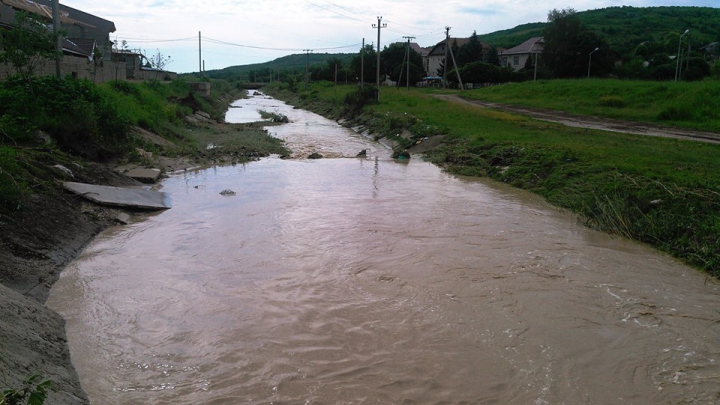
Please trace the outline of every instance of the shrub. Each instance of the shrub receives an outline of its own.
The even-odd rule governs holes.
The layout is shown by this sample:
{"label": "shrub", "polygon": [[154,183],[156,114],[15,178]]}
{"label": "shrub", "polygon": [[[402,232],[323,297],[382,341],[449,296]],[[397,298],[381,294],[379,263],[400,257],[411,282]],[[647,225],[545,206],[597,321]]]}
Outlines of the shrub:
{"label": "shrub", "polygon": [[626,106],[626,102],[619,96],[601,96],[599,99],[599,106],[618,108],[622,108]]}
{"label": "shrub", "polygon": [[344,100],[344,113],[349,116],[354,116],[361,112],[364,106],[373,102],[377,99],[377,90],[376,86],[367,84],[360,87],[355,91],[347,94]]}

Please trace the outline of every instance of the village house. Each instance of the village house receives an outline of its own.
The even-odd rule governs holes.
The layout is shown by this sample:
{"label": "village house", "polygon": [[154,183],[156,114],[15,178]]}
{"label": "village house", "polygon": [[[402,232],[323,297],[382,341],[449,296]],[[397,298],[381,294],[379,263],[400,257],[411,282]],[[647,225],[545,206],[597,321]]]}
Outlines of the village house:
{"label": "village house", "polygon": [[[126,67],[126,58],[113,57],[113,43],[109,36],[117,30],[113,22],[60,3],[60,27],[67,35],[62,41],[61,74],[84,79],[99,83],[111,80],[126,80],[130,78],[145,80],[152,79],[163,80],[177,78],[177,73],[144,68],[141,64],[139,56],[135,54],[138,60],[132,59],[132,66]],[[0,29],[13,29],[15,22],[16,14],[21,11],[35,15],[51,30],[52,26],[52,0],[0,0]],[[35,74],[42,76],[56,74],[54,61],[49,60],[38,68]],[[11,66],[0,66],[0,79],[15,73]]]}
{"label": "village house", "polygon": [[500,52],[500,58],[501,66],[511,67],[514,71],[518,71],[526,66],[528,59],[532,58],[530,65],[534,64],[534,60],[542,53],[543,47],[543,37],[533,37],[517,46]]}
{"label": "village house", "polygon": [[[448,41],[450,48],[455,43],[457,44],[458,48],[461,47],[469,41],[469,38],[449,38],[449,40],[445,40],[438,43],[429,51],[425,60],[425,69],[428,76],[439,76],[445,55],[446,41]],[[452,59],[448,50],[448,59],[452,65]]]}

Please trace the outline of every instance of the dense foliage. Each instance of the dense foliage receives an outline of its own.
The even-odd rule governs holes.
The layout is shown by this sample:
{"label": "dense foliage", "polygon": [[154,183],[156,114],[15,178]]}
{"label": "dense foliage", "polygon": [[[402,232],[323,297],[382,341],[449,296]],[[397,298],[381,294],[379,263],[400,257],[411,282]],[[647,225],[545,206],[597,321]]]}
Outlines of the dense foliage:
{"label": "dense foliage", "polygon": [[544,39],[541,61],[549,70],[554,78],[575,78],[590,75],[589,71],[591,54],[594,54],[594,60],[595,74],[609,72],[612,65],[609,55],[610,49],[597,35],[582,25],[573,8],[563,10],[553,10],[549,12],[548,17],[549,24],[545,28],[543,35]]}
{"label": "dense foliage", "polygon": [[128,122],[91,82],[85,80],[61,79],[52,76],[24,78],[16,75],[0,83],[0,122],[4,137],[3,143],[12,140],[16,143],[23,144],[31,143],[36,139],[38,130],[47,133],[65,150],[96,160],[103,160],[117,155],[125,150],[128,144]]}

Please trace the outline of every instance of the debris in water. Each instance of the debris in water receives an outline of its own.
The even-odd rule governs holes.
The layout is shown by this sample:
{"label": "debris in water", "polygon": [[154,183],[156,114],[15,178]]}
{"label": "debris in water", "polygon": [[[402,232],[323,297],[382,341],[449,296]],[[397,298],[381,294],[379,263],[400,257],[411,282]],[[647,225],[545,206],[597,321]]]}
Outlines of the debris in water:
{"label": "debris in water", "polygon": [[229,189],[226,189],[222,191],[218,194],[225,196],[232,196],[236,195],[236,191],[235,193],[234,191]]}

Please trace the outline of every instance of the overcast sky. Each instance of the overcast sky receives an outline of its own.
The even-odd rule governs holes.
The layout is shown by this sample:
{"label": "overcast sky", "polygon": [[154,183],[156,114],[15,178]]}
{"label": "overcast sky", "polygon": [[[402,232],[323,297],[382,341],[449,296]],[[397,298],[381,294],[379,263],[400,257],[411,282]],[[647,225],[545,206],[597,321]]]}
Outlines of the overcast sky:
{"label": "overcast sky", "polygon": [[625,5],[637,7],[658,6],[695,6],[718,7],[718,0],[578,0],[574,1],[540,0],[447,0],[443,1],[431,0],[251,0],[59,0],[63,4],[115,22],[117,30],[110,39],[126,40],[130,49],[142,49],[148,54],[162,53],[171,57],[172,61],[166,68],[180,73],[199,71],[198,32],[202,32],[202,56],[206,70],[271,61],[282,56],[310,49],[317,53],[357,52],[364,37],[366,43],[377,43],[377,30],[372,27],[379,15],[387,26],[381,33],[381,46],[404,40],[403,36],[415,36],[414,41],[427,48],[444,39],[445,26],[451,27],[451,37],[469,37],[474,30],[481,34],[512,28],[523,23],[546,21],[548,10],[572,7],[578,11]]}

